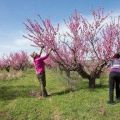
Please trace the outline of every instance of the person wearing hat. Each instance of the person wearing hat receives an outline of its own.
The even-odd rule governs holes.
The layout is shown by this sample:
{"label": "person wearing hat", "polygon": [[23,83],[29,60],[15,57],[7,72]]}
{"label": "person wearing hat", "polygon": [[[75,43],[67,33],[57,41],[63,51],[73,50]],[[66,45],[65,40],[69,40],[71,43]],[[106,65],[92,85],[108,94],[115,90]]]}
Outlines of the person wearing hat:
{"label": "person wearing hat", "polygon": [[116,53],[113,57],[109,64],[110,69],[109,80],[109,99],[108,103],[114,103],[114,87],[116,90],[116,100],[120,100],[120,53]]}
{"label": "person wearing hat", "polygon": [[42,97],[47,97],[48,96],[46,88],[46,81],[45,70],[45,66],[44,59],[45,61],[48,57],[52,50],[51,48],[48,53],[48,54],[42,57],[41,58],[42,51],[44,47],[43,45],[41,48],[41,50],[39,54],[35,52],[32,53],[31,56],[33,59],[35,71],[40,84],[41,89],[40,94]]}

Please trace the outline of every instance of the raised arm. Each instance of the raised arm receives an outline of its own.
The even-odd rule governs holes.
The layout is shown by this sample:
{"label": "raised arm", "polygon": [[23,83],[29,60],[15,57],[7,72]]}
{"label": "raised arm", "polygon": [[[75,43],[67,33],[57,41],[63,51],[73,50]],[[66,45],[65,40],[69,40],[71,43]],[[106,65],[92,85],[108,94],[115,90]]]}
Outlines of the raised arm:
{"label": "raised arm", "polygon": [[113,63],[113,60],[109,60],[111,61],[108,61],[107,68],[111,67]]}
{"label": "raised arm", "polygon": [[50,49],[48,53],[48,54],[43,57],[39,58],[42,60],[43,60],[47,59],[53,49]]}
{"label": "raised arm", "polygon": [[41,46],[41,49],[39,54],[41,57],[42,51],[43,53],[44,46]]}
{"label": "raised arm", "polygon": [[115,58],[116,58],[117,54],[120,54],[120,52],[118,52],[114,54],[107,62],[107,66],[106,67],[108,68],[112,66]]}

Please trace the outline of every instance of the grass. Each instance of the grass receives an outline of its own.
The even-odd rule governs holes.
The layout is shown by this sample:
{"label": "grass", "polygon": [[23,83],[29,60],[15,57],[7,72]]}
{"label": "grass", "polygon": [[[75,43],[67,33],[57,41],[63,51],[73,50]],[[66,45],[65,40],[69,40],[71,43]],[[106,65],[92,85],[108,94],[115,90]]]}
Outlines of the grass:
{"label": "grass", "polygon": [[[104,81],[104,85],[102,87],[98,87],[94,90],[92,90],[88,89],[88,81],[82,80],[78,80],[76,85],[76,89],[73,93],[67,90],[68,87],[65,81],[65,77],[60,75],[55,71],[49,70],[48,69],[46,73],[47,79],[47,89],[50,95],[48,98],[40,99],[37,97],[31,95],[32,92],[38,92],[39,90],[39,84],[33,70],[28,70],[30,71],[25,72],[23,76],[18,79],[18,78],[11,80],[0,80],[0,120],[120,120],[120,103],[114,104],[116,105],[111,105],[107,104],[108,96],[108,88],[106,78],[102,78],[102,81]],[[97,83],[99,83],[99,80],[97,80]]]}

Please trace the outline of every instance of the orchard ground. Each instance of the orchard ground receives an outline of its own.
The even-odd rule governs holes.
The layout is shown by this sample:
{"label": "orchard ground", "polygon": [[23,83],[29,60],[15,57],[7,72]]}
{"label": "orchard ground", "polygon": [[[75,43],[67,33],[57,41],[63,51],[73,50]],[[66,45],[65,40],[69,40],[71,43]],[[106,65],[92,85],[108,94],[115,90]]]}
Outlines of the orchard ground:
{"label": "orchard ground", "polygon": [[[111,105],[107,104],[108,96],[108,80],[107,76],[101,77],[101,80],[97,80],[97,85],[96,89],[93,90],[88,88],[88,82],[87,80],[83,80],[79,77],[75,77],[78,75],[73,75],[74,82],[72,84],[73,89],[74,87],[74,91],[69,91],[67,83],[65,80],[66,79],[64,75],[61,76],[59,73],[53,70],[47,70],[46,74],[47,80],[47,89],[49,93],[50,96],[46,98],[40,99],[39,95],[37,94],[39,91],[39,84],[36,77],[33,69],[31,69],[27,71],[20,77],[9,80],[0,80],[0,120],[119,120],[120,118],[120,104],[119,102],[114,105]],[[99,86],[100,82],[103,83],[101,87]]]}

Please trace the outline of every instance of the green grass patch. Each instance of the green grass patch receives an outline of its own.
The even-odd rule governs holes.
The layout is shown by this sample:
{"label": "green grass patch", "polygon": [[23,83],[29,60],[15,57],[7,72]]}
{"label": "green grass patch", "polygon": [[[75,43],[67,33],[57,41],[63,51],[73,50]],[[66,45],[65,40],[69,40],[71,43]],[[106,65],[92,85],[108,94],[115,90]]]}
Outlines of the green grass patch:
{"label": "green grass patch", "polygon": [[24,73],[22,77],[11,80],[0,80],[0,120],[119,120],[120,118],[120,103],[114,104],[116,105],[111,105],[107,104],[108,96],[108,88],[107,79],[106,77],[102,78],[103,84],[101,87],[99,85],[101,80],[97,80],[98,87],[94,90],[90,90],[88,87],[88,82],[89,81],[80,79],[76,80],[76,90],[72,92],[68,90],[68,86],[66,81],[64,75],[60,75],[57,71],[49,70],[48,69],[46,73],[47,83],[47,88],[48,92],[51,96],[48,97],[43,99],[39,99],[38,97],[34,96],[31,95],[31,92],[39,92],[40,88],[39,87],[39,83],[35,74],[34,70],[31,69]]}

